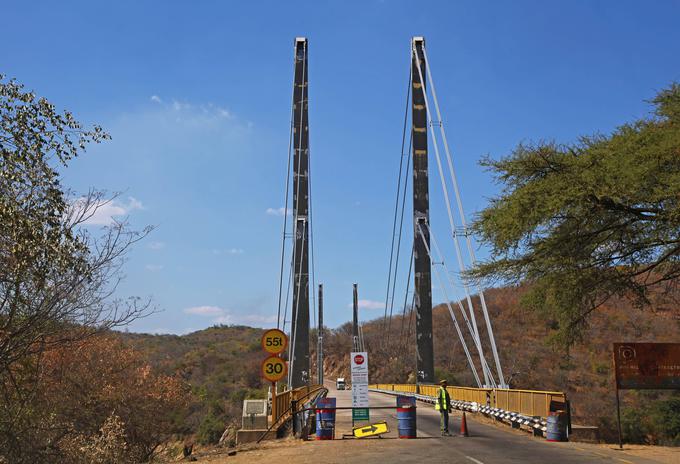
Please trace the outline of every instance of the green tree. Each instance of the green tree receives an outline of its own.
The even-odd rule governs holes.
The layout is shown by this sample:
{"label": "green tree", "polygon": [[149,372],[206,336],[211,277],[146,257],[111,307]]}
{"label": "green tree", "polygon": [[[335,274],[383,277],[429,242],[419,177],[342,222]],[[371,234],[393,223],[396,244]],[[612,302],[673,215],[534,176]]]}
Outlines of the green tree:
{"label": "green tree", "polygon": [[83,196],[76,196],[62,188],[59,172],[90,143],[98,143],[110,138],[98,125],[86,130],[69,112],[60,112],[47,100],[25,90],[21,84],[0,75],[0,456],[6,455],[11,462],[41,462],[35,457],[28,457],[33,450],[26,449],[21,443],[33,443],[25,437],[32,430],[41,430],[50,424],[31,422],[37,416],[33,402],[41,380],[41,359],[48,350],[74,343],[99,332],[123,325],[148,312],[149,303],[138,299],[116,300],[112,295],[121,276],[120,270],[129,247],[148,233],[150,228],[138,233],[129,230],[125,222],[115,223],[101,231],[101,235],[94,236],[82,225],[113,198],[94,190]]}
{"label": "green tree", "polygon": [[641,308],[649,305],[652,292],[677,285],[680,272],[680,85],[674,84],[658,94],[653,101],[655,112],[653,116],[621,126],[609,135],[584,136],[574,143],[563,145],[555,143],[521,144],[509,155],[497,161],[486,157],[482,162],[494,175],[503,190],[476,218],[472,228],[492,252],[489,260],[478,265],[470,274],[472,278],[505,283],[529,282],[532,288],[523,302],[529,307],[545,311],[556,321],[556,340],[568,344],[575,342],[583,333],[591,313],[613,297],[627,298]]}

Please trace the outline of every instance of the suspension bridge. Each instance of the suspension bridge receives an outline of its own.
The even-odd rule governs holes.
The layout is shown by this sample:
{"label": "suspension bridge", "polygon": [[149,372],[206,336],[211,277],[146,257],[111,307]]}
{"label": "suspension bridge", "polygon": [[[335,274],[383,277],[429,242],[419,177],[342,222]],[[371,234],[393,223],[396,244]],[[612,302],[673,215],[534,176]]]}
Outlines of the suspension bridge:
{"label": "suspension bridge", "polygon": [[[614,452],[599,452],[562,444],[552,446],[539,439],[547,435],[551,415],[557,415],[565,420],[564,440],[573,429],[569,419],[569,401],[563,392],[512,389],[506,382],[483,287],[465,277],[465,272],[477,263],[464,207],[424,37],[412,37],[411,58],[391,238],[391,243],[382,327],[385,335],[391,333],[395,311],[415,313],[415,382],[411,384],[370,384],[368,396],[373,421],[392,423],[392,431],[382,435],[395,437],[396,410],[395,395],[413,398],[418,420],[413,436],[431,438],[440,436],[439,414],[432,406],[441,394],[435,375],[432,312],[433,273],[435,287],[440,291],[475,385],[446,386],[454,412],[451,429],[456,431],[467,412],[474,431],[468,441],[449,441],[445,443],[400,445],[390,458],[395,462],[411,462],[403,446],[419,448],[419,456],[438,458],[437,462],[641,462],[651,462],[635,458],[623,459]],[[305,436],[319,399],[328,396],[336,397],[337,428],[351,431],[356,422],[349,411],[355,409],[351,395],[323,377],[323,286],[316,283],[314,272],[314,239],[309,136],[309,85],[308,74],[309,46],[307,38],[296,38],[294,48],[294,80],[284,208],[287,213],[292,202],[292,215],[284,214],[278,289],[277,329],[287,334],[287,372],[284,382],[273,383],[270,426],[257,439],[271,438],[291,425],[295,434]],[[436,237],[430,222],[430,180],[432,159],[444,201],[449,232],[446,237]],[[371,353],[372,346],[366,346],[358,313],[358,287],[353,287],[352,345],[347,351]],[[313,374],[310,356],[310,314],[317,322],[316,359],[317,372]],[[409,202],[412,206],[412,234],[405,232],[405,217]],[[445,261],[446,247],[452,247],[455,254],[455,270]],[[363,462],[361,451],[346,451],[336,462],[344,462],[353,452]],[[403,297],[397,294],[397,282],[406,286]],[[455,299],[448,297],[461,289],[464,297]],[[402,268],[408,268],[405,281],[400,277]]]}

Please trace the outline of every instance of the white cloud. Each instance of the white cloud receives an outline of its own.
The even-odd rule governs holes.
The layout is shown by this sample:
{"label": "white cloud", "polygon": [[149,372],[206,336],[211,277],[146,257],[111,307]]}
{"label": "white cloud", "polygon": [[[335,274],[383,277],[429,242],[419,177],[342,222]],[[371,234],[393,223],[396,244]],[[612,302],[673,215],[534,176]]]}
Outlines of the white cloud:
{"label": "white cloud", "polygon": [[197,329],[191,328],[186,328],[179,330],[175,330],[163,327],[153,329],[148,333],[155,335],[184,335],[195,331]]}
{"label": "white cloud", "polygon": [[[358,305],[359,309],[375,310],[376,309],[385,309],[385,303],[383,302],[365,299],[358,299]],[[348,304],[348,308],[352,308],[353,306],[352,304]]]}
{"label": "white cloud", "polygon": [[161,270],[165,267],[163,265],[157,264],[147,264],[145,267],[145,269],[151,272],[156,272]]}
{"label": "white cloud", "polygon": [[238,255],[246,253],[243,249],[239,248],[231,248],[229,249],[213,249],[212,252],[214,255],[218,255],[218,256],[223,254],[232,255]]}
{"label": "white cloud", "polygon": [[216,324],[225,324],[223,325],[239,324],[258,327],[266,327],[276,322],[276,315],[265,315],[254,313],[234,313],[233,311],[216,306],[198,306],[184,309],[184,313],[211,318],[211,321]]}
{"label": "white cloud", "polygon": [[225,310],[217,306],[197,306],[195,307],[185,308],[184,311],[187,314],[197,315],[211,317],[223,316],[226,312]]}
{"label": "white cloud", "polygon": [[173,99],[171,103],[164,104],[160,97],[154,95],[150,98],[153,102],[161,104],[168,109],[175,113],[176,121],[195,122],[200,119],[204,122],[217,119],[234,119],[235,117],[228,109],[212,103],[202,104],[195,104],[183,101]]}
{"label": "white cloud", "polygon": [[214,323],[218,324],[222,324],[226,325],[231,324],[234,322],[232,315],[228,314],[226,314],[213,319]]}
{"label": "white cloud", "polygon": [[250,314],[241,316],[230,313],[226,313],[212,320],[217,324],[238,324],[259,327],[266,327],[276,322],[277,317],[274,315],[267,316],[258,314]]}
{"label": "white cloud", "polygon": [[123,219],[123,217],[129,215],[132,211],[144,209],[142,203],[133,197],[128,197],[127,203],[123,203],[116,200],[106,201],[102,201],[93,205],[85,205],[85,198],[80,198],[74,201],[73,207],[77,209],[83,209],[87,207],[93,214],[82,223],[86,225],[92,225],[107,226]]}
{"label": "white cloud", "polygon": [[154,242],[150,242],[148,246],[151,250],[159,250],[164,248],[166,243],[158,241],[152,241]]}
{"label": "white cloud", "polygon": [[267,208],[266,213],[266,214],[274,216],[281,216],[281,218],[285,214],[291,215],[292,213],[290,209],[289,208],[286,212],[286,208],[282,207],[278,208]]}

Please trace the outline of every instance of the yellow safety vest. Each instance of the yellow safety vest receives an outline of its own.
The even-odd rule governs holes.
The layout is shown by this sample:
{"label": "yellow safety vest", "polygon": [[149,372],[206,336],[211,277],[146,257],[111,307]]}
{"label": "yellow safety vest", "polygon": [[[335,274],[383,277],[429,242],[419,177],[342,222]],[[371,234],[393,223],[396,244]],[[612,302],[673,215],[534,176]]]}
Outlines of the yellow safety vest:
{"label": "yellow safety vest", "polygon": [[435,403],[435,409],[437,410],[441,410],[441,408],[440,404],[444,406],[444,410],[448,411],[449,407],[449,405],[447,401],[446,400],[446,391],[445,389],[440,387],[439,392],[439,397],[437,401]]}

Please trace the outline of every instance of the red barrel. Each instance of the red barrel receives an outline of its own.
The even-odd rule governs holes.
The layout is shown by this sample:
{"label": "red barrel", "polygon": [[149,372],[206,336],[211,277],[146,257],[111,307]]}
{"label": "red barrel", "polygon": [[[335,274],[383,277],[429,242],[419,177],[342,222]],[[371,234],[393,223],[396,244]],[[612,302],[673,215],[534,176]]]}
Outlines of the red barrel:
{"label": "red barrel", "polygon": [[334,434],[336,410],[335,411],[336,403],[336,398],[322,398],[316,401],[316,440],[330,440],[334,439]]}

